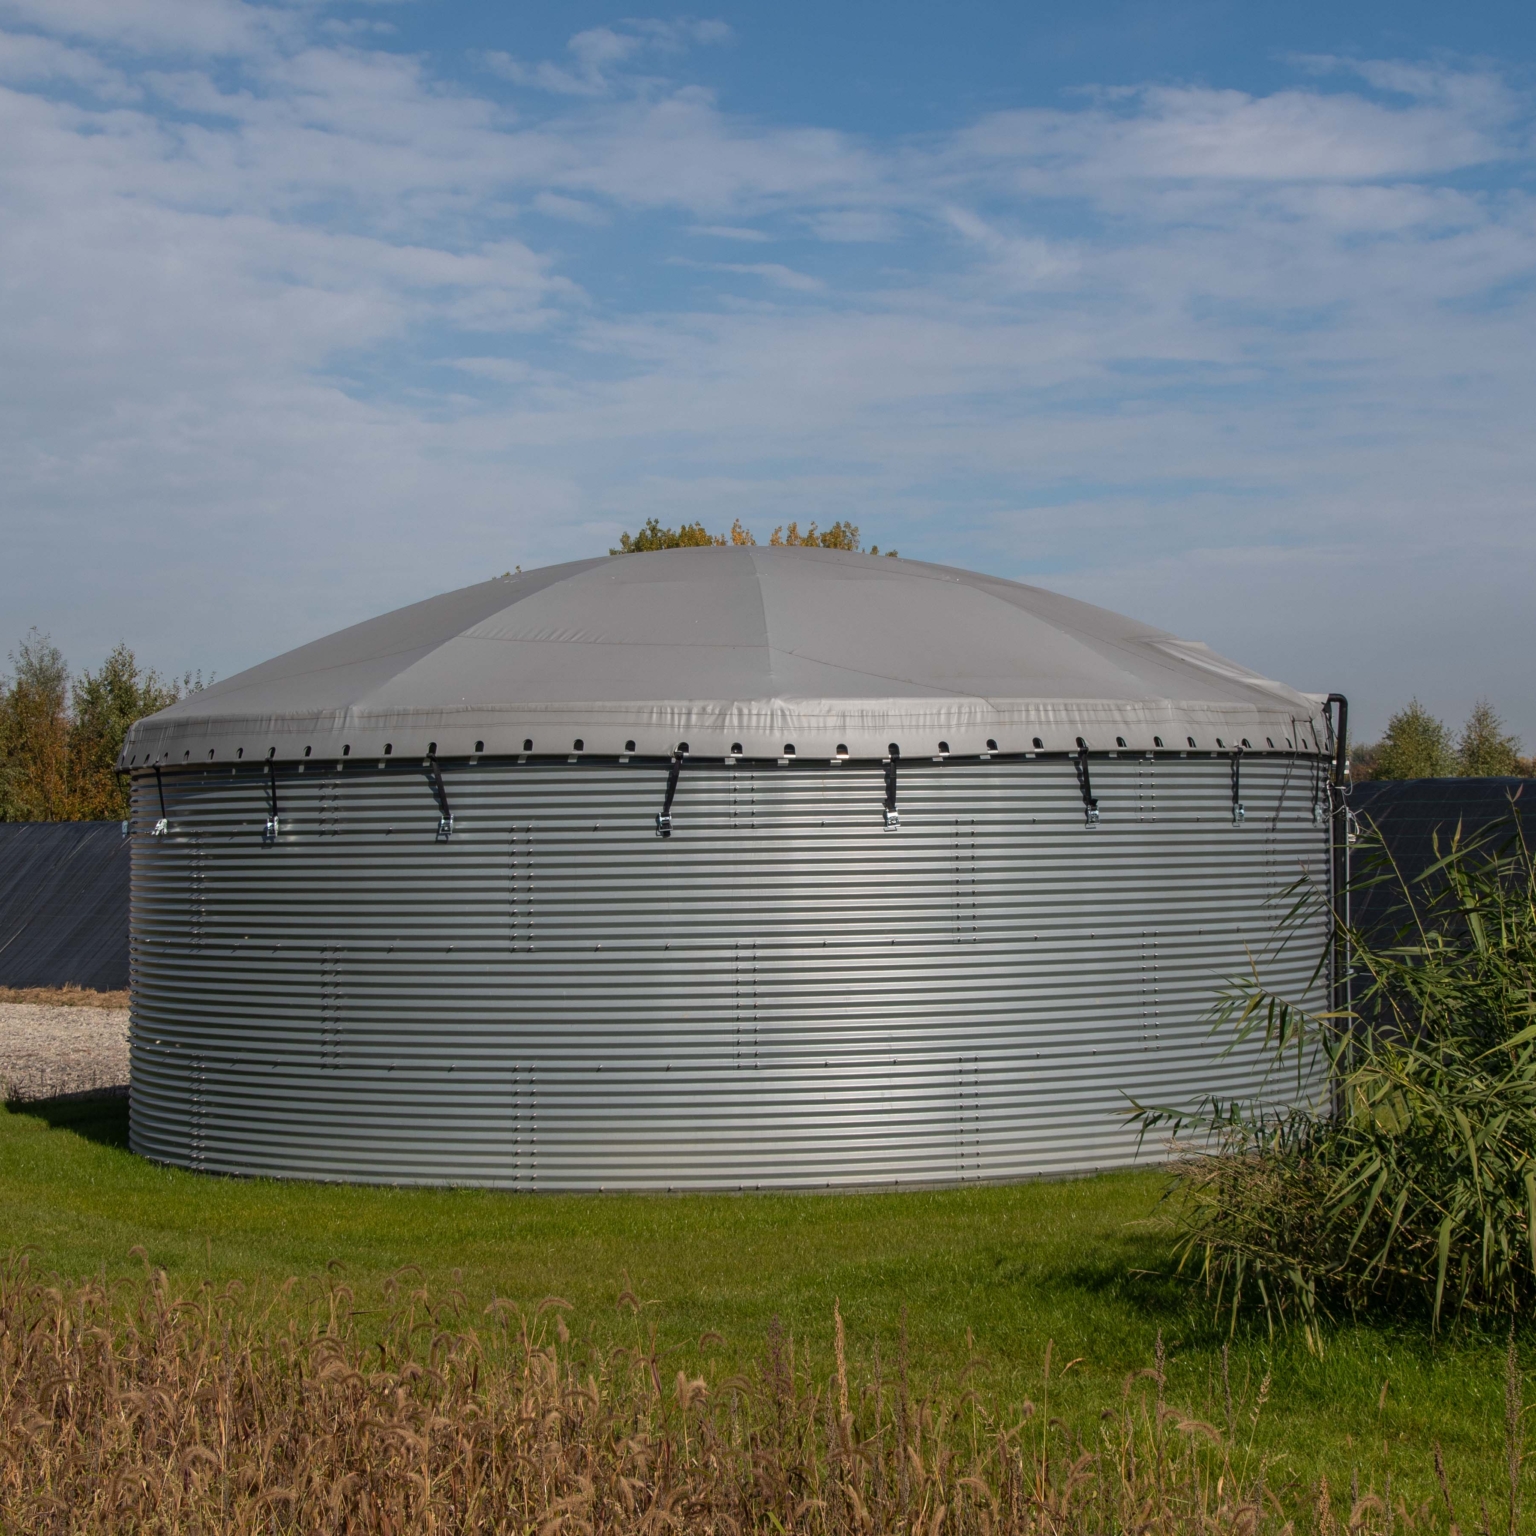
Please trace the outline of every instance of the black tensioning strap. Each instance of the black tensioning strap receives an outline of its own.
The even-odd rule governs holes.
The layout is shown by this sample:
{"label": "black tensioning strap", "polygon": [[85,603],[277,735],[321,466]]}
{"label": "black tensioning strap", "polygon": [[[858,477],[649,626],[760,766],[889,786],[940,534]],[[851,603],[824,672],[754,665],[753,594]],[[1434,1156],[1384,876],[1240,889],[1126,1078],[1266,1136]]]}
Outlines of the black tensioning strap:
{"label": "black tensioning strap", "polygon": [[885,780],[884,823],[886,830],[899,830],[899,814],[897,810],[897,760],[893,757],[886,762],[884,769]]}
{"label": "black tensioning strap", "polygon": [[270,809],[264,832],[263,842],[270,844],[276,843],[280,828],[278,802],[274,762],[270,756],[266,763],[268,789],[270,800]]}
{"label": "black tensioning strap", "polygon": [[1097,798],[1093,795],[1090,776],[1088,748],[1082,745],[1074,760],[1074,764],[1084,807],[1085,824],[1089,826],[1097,825],[1100,819]]}
{"label": "black tensioning strap", "polygon": [[155,826],[152,835],[157,836],[165,835],[168,831],[168,816],[166,808],[161,767],[156,765],[155,770],[160,812],[160,817]]}
{"label": "black tensioning strap", "polygon": [[437,835],[438,840],[446,841],[451,838],[454,828],[454,821],[440,769],[435,758],[429,758],[427,770],[429,779],[440,813]]}
{"label": "black tensioning strap", "polygon": [[1230,770],[1231,774],[1231,800],[1233,825],[1241,825],[1245,819],[1246,811],[1241,799],[1241,763],[1243,748],[1239,746],[1232,751]]}
{"label": "black tensioning strap", "polygon": [[681,755],[675,755],[671,758],[662,812],[656,817],[655,830],[658,837],[667,838],[671,837],[672,825],[671,811],[680,773]]}

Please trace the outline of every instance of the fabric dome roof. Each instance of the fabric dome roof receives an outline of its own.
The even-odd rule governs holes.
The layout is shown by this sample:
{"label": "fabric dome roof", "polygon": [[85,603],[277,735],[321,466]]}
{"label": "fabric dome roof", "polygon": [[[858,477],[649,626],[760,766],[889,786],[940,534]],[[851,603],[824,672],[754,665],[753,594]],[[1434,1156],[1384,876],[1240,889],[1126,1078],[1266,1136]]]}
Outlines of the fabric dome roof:
{"label": "fabric dome roof", "polygon": [[939,565],[821,549],[751,546],[690,548],[583,560],[504,577],[425,600],[312,642],[198,692],[131,728],[119,766],[275,758],[407,756],[517,753],[530,740],[536,753],[669,754],[685,743],[693,756],[780,757],[789,746],[801,757],[883,757],[893,742],[907,756],[988,751],[1075,750],[1080,737],[1094,750],[1197,746],[1319,751],[1323,696],[1302,694],[1226,660],[1206,647],[1043,589]]}

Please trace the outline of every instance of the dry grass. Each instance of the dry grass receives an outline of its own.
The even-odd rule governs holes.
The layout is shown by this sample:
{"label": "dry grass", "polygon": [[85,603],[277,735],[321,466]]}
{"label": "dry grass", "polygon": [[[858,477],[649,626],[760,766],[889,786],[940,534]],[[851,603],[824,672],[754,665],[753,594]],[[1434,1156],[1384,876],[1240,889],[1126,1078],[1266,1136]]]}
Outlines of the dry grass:
{"label": "dry grass", "polygon": [[[1116,1532],[1384,1533],[1458,1530],[1449,1481],[1439,1502],[1412,1509],[1390,1492],[1282,1481],[1254,1443],[1270,1382],[1247,1399],[1222,1376],[1201,1412],[1168,1400],[1163,1352],[1125,1381],[1118,1406],[1088,1424],[1067,1424],[1051,1412],[1051,1389],[1077,1362],[1054,1365],[1046,1349],[1036,1401],[986,1402],[974,1390],[944,1397],[922,1390],[905,1352],[859,1379],[850,1368],[841,1313],[827,1319],[835,1367],[823,1380],[812,1371],[813,1348],[773,1326],[762,1354],[745,1372],[725,1377],[663,1357],[633,1295],[620,1298],[635,1314],[632,1348],[574,1343],[559,1299],[525,1309],[499,1300],[472,1318],[460,1293],[432,1296],[403,1273],[386,1285],[378,1307],[361,1308],[345,1284],[287,1285],[263,1304],[235,1287],[177,1296],[162,1271],[113,1285],[39,1282],[14,1258],[0,1280],[0,1525],[35,1532],[555,1532],[1012,1533],[1053,1536]],[[1518,1529],[1520,1378],[1509,1355],[1509,1446],[1489,1451],[1512,1469],[1510,1508],[1466,1523],[1491,1534]]]}
{"label": "dry grass", "polygon": [[57,988],[50,987],[18,988],[0,987],[0,1005],[13,1004],[28,1004],[48,1006],[72,1006],[121,1010],[130,1007],[130,994],[127,990],[103,991],[82,988],[71,984]]}

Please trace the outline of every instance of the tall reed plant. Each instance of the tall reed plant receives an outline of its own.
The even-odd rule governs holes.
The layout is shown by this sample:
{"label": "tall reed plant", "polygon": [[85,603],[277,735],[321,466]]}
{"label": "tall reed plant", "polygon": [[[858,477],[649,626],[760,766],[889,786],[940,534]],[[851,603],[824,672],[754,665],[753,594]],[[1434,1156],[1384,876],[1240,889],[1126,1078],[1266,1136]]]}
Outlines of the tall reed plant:
{"label": "tall reed plant", "polygon": [[[1297,1323],[1320,1350],[1322,1320],[1337,1313],[1415,1313],[1439,1330],[1451,1319],[1514,1318],[1536,1299],[1536,863],[1514,805],[1508,820],[1472,838],[1456,827],[1425,870],[1411,877],[1397,866],[1378,827],[1365,825],[1355,849],[1352,896],[1380,914],[1369,928],[1332,918],[1349,973],[1331,1008],[1319,1009],[1269,988],[1258,956],[1248,977],[1223,991],[1213,1020],[1236,1044],[1261,1036],[1276,1074],[1289,1072],[1320,1050],[1327,1061],[1331,1091],[1320,1104],[1303,1103],[1278,1114],[1253,1105],[1208,1101],[1195,1112],[1141,1107],[1143,1127],[1172,1129],[1196,1149],[1173,1164],[1172,1205],[1180,1225],[1180,1265],[1203,1281],[1233,1322],[1246,1310],[1260,1311],[1271,1326]],[[1281,942],[1313,922],[1328,892],[1305,883],[1294,890]]]}

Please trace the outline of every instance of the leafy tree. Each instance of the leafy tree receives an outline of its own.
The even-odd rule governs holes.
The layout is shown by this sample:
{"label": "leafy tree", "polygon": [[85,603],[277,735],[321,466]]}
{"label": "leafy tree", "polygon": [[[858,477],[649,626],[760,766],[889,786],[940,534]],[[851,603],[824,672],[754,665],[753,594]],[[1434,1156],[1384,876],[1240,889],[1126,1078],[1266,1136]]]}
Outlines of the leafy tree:
{"label": "leafy tree", "polygon": [[726,543],[725,536],[711,536],[700,523],[684,524],[679,529],[663,528],[656,517],[651,517],[633,537],[627,533],[621,536],[619,547],[609,549],[611,555],[686,547],[721,545]]}
{"label": "leafy tree", "polygon": [[1473,708],[1461,732],[1455,749],[1459,774],[1470,777],[1514,776],[1520,773],[1522,766],[1519,755],[1520,743],[1516,737],[1506,732],[1501,718],[1486,699],[1479,699]]}
{"label": "leafy tree", "polygon": [[128,785],[113,770],[127,730],[136,720],[173,704],[183,693],[203,687],[201,676],[164,681],[151,671],[141,672],[132,651],[123,643],[114,648],[97,673],[85,672],[72,684],[65,658],[46,636],[34,630],[11,657],[14,677],[0,681],[0,821],[118,819],[128,814]]}
{"label": "leafy tree", "polygon": [[[710,546],[754,546],[757,542],[753,534],[736,518],[727,534],[711,535],[701,523],[685,524],[676,529],[662,527],[657,518],[651,517],[635,535],[623,533],[618,547],[610,548],[610,555],[685,547]],[[858,526],[846,521],[837,521],[821,532],[813,521],[802,535],[796,521],[786,527],[776,527],[769,541],[771,545],[785,547],[816,547],[859,552],[862,548]],[[888,550],[886,554],[894,559],[898,551]],[[868,552],[879,555],[878,545]]]}
{"label": "leafy tree", "polygon": [[180,697],[184,687],[195,689],[201,683],[162,681],[152,670],[141,673],[133,653],[124,643],[118,643],[95,675],[86,671],[72,687],[72,716],[69,732],[69,773],[71,796],[71,819],[116,819],[128,816],[128,783],[114,772],[115,764],[128,728],[137,720],[169,706]]}
{"label": "leafy tree", "polygon": [[46,820],[69,819],[68,749],[69,720],[67,710],[68,669],[62,654],[47,636],[34,629],[9,658],[15,675],[0,693],[0,818],[7,820]]}
{"label": "leafy tree", "polygon": [[782,527],[775,528],[770,540],[771,545],[793,547],[817,547],[858,551],[861,547],[858,525],[838,520],[823,532],[818,533],[817,524],[813,521],[803,535],[799,531],[797,522],[792,521],[786,530]]}
{"label": "leafy tree", "polygon": [[1357,782],[1365,782],[1379,776],[1377,772],[1381,748],[1380,744],[1359,744],[1351,742],[1349,748],[1350,777]]}
{"label": "leafy tree", "polygon": [[1385,735],[1377,750],[1377,757],[1373,777],[1385,780],[1454,776],[1457,770],[1447,728],[1419,704],[1415,697],[1408,706],[1390,717]]}

